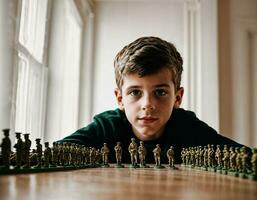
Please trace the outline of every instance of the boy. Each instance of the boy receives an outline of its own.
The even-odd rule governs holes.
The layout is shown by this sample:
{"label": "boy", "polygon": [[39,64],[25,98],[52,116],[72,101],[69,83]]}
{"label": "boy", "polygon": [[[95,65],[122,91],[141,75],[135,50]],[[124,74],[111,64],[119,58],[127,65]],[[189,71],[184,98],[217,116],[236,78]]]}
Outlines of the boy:
{"label": "boy", "polygon": [[180,153],[182,148],[186,147],[211,144],[241,146],[241,145],[227,138],[220,135],[213,129],[203,122],[198,119],[193,112],[179,108],[181,104],[184,90],[180,85],[183,68],[183,61],[173,44],[156,37],[143,37],[138,39],[126,46],[117,54],[114,64],[117,88],[115,90],[115,95],[118,103],[119,109],[104,112],[95,116],[92,123],[58,142],[66,142],[77,143],[98,148],[102,147],[103,143],[107,143],[111,150],[109,158],[111,162],[115,162],[115,155],[114,148],[117,142],[121,142],[124,149],[122,158],[123,162],[130,162],[130,158],[128,148],[131,138],[135,138],[136,142],[143,141],[148,152],[146,162],[154,163],[154,158],[151,152],[155,147],[159,143],[162,150],[161,159],[163,163],[167,163],[166,153],[170,146],[174,146],[175,158],[175,162],[181,162]]}

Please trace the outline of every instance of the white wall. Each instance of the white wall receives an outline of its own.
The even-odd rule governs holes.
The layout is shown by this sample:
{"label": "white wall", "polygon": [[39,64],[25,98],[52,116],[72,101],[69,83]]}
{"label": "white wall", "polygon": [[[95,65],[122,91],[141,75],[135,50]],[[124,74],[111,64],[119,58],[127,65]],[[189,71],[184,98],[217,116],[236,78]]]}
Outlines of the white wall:
{"label": "white wall", "polygon": [[[0,3],[0,140],[3,136],[2,129],[11,128],[11,111],[12,97],[13,81],[13,77],[14,49],[15,25],[16,19],[15,21],[16,15],[16,1],[12,0],[8,1],[1,0]],[[12,138],[16,138],[12,135],[11,136]]]}
{"label": "white wall", "polygon": [[[145,0],[122,1],[100,0],[96,2],[96,24],[94,70],[93,108],[92,115],[117,107],[114,95],[115,82],[113,66],[113,61],[115,56],[121,48],[141,36],[157,36],[175,44],[178,50],[182,55],[185,62],[182,83],[185,88],[185,95],[183,107],[187,109],[191,109],[195,111],[199,117],[218,130],[219,119],[218,88],[217,65],[217,7],[216,0],[207,0],[197,1],[191,0],[185,1],[181,0],[143,1]],[[189,80],[189,67],[198,75],[196,76],[191,72],[192,78]],[[189,53],[194,53],[193,59],[189,60]],[[186,31],[191,31],[189,35]]]}
{"label": "white wall", "polygon": [[96,33],[95,40],[96,44],[95,49],[95,80],[93,108],[93,114],[117,107],[114,95],[115,81],[114,74],[113,61],[118,51],[126,45],[139,37],[149,35],[157,36],[174,43],[181,53],[183,49],[183,24],[183,4],[177,2],[173,3],[165,2],[160,3],[156,2],[146,3],[141,1],[139,2],[108,2],[102,1],[96,3]]}

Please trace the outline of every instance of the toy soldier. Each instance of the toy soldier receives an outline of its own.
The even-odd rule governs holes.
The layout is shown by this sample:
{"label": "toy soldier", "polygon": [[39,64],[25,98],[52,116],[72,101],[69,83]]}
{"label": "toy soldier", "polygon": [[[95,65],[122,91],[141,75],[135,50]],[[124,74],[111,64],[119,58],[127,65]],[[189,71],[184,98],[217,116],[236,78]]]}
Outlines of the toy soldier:
{"label": "toy soldier", "polygon": [[55,142],[53,142],[52,153],[52,164],[54,167],[57,166],[58,158],[58,144]]}
{"label": "toy soldier", "polygon": [[64,161],[63,156],[64,158],[64,152],[63,145],[61,142],[58,146],[58,161],[59,165],[63,166],[64,165]]}
{"label": "toy soldier", "polygon": [[85,154],[86,152],[85,157],[85,164],[90,164],[90,149],[91,148],[87,147],[86,148]]}
{"label": "toy soldier", "polygon": [[41,168],[42,164],[42,152],[43,154],[42,148],[42,144],[40,144],[40,140],[42,139],[38,138],[34,141],[36,141],[36,147],[37,159],[37,163],[36,167],[39,168]]}
{"label": "toy soldier", "polygon": [[186,161],[186,165],[189,165],[190,163],[190,153],[189,148],[186,148],[185,153]]}
{"label": "toy soldier", "polygon": [[215,158],[218,166],[216,167],[219,169],[223,168],[222,167],[222,152],[220,148],[220,145],[216,145],[216,147]]}
{"label": "toy soldier", "polygon": [[4,136],[6,136],[2,139],[1,148],[2,155],[3,165],[7,168],[9,168],[10,164],[10,160],[11,148],[11,141],[9,137],[9,133],[10,129],[3,129]]}
{"label": "toy soldier", "polygon": [[240,153],[241,151],[240,155],[242,163],[242,172],[245,173],[246,173],[248,168],[249,162],[249,156],[246,150],[246,148],[244,145],[242,148],[241,146]]}
{"label": "toy soldier", "polygon": [[16,167],[18,170],[21,166],[23,152],[24,146],[24,144],[22,140],[20,135],[22,134],[20,132],[16,132],[17,143],[14,146],[14,147],[16,150]]}
{"label": "toy soldier", "polygon": [[95,158],[96,156],[95,160],[96,164],[101,165],[102,161],[103,163],[102,158],[102,154],[100,150],[101,149],[97,149],[96,152],[96,154]]}
{"label": "toy soldier", "polygon": [[70,154],[69,153],[70,149],[69,148],[68,143],[64,143],[63,146],[63,165],[65,166],[70,164],[69,161],[70,159],[69,158]]}
{"label": "toy soldier", "polygon": [[82,161],[82,152],[81,145],[77,144],[77,152],[76,153],[77,157],[77,161],[76,161],[78,166],[80,166]]}
{"label": "toy soldier", "polygon": [[253,148],[252,151],[251,163],[252,167],[252,172],[256,177],[257,173],[257,148]]}
{"label": "toy soldier", "polygon": [[154,153],[155,163],[156,164],[155,167],[158,168],[163,168],[163,165],[162,167],[160,159],[161,157],[161,149],[159,144],[156,144],[156,148],[154,148],[153,153]]}
{"label": "toy soldier", "polygon": [[223,160],[222,158],[223,162],[223,166],[225,170],[228,170],[229,166],[229,153],[227,145],[224,145],[223,154]]}
{"label": "toy soldier", "polygon": [[29,156],[30,158],[30,154],[31,140],[29,138],[29,134],[27,133],[28,134],[24,134],[24,140],[25,138],[24,145],[24,153],[23,157],[24,163],[25,163],[23,167],[26,168],[30,168],[30,160]]}
{"label": "toy soldier", "polygon": [[138,148],[134,138],[131,138],[131,142],[128,148],[128,150],[130,154],[131,158],[131,165],[132,167],[136,167],[138,166],[137,163],[138,163],[137,160],[137,150]]}
{"label": "toy soldier", "polygon": [[108,155],[110,151],[109,148],[108,148],[106,143],[104,143],[104,145],[101,149],[102,156],[103,166],[105,167],[109,167],[108,160]]}
{"label": "toy soldier", "polygon": [[29,156],[30,161],[30,165],[32,166],[37,164],[37,154],[36,149],[32,149],[32,151],[30,157]]}
{"label": "toy soldier", "polygon": [[71,154],[71,160],[70,164],[73,166],[76,166],[76,153],[77,149],[76,151],[76,145],[73,143],[72,143],[70,148]]}
{"label": "toy soldier", "polygon": [[231,145],[230,150],[230,159],[229,157],[230,161],[230,171],[235,171],[236,169],[236,152],[235,152],[233,147]]}
{"label": "toy soldier", "polygon": [[121,143],[119,142],[116,143],[118,144],[114,147],[116,159],[117,164],[116,167],[121,167],[119,168],[125,167],[121,164],[122,158],[122,150]]}
{"label": "toy soldier", "polygon": [[169,168],[173,169],[177,169],[174,164],[174,153],[173,146],[170,146],[170,147],[167,152],[166,154],[169,162]]}
{"label": "toy soldier", "polygon": [[90,162],[91,166],[95,166],[96,154],[96,149],[93,147],[91,147],[90,150]]}
{"label": "toy soldier", "polygon": [[190,161],[191,167],[194,167],[195,165],[195,158],[194,160],[195,157],[194,156],[195,152],[193,147],[188,148],[190,149]]}
{"label": "toy soldier", "polygon": [[185,148],[182,148],[181,154],[182,164],[183,165],[187,164],[186,163],[186,152]]}
{"label": "toy soldier", "polygon": [[150,167],[146,165],[145,160],[145,159],[147,152],[145,147],[143,141],[140,141],[140,144],[138,148],[138,151],[140,163],[140,167],[141,167],[145,168]]}
{"label": "toy soldier", "polygon": [[49,142],[45,142],[44,158],[44,167],[47,167],[48,169],[52,155],[51,148],[49,146]]}
{"label": "toy soldier", "polygon": [[236,157],[236,169],[239,173],[242,169],[242,163],[240,153],[240,148],[239,147],[235,147]]}
{"label": "toy soldier", "polygon": [[203,155],[204,151],[202,147],[203,146],[199,146],[199,163],[198,163],[200,168],[201,166],[202,168],[203,162]]}
{"label": "toy soldier", "polygon": [[207,170],[208,162],[207,164],[208,160],[208,150],[207,146],[204,146],[204,148],[203,159],[204,157],[203,161],[204,159],[203,164],[204,166]]}

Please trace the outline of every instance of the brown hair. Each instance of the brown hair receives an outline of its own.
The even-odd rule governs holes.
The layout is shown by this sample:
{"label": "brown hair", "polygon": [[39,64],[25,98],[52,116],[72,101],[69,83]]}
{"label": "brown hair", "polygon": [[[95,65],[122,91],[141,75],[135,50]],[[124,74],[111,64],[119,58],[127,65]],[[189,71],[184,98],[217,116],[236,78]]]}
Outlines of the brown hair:
{"label": "brown hair", "polygon": [[173,78],[173,82],[177,91],[180,86],[181,81],[181,77],[183,69],[183,60],[180,54],[172,43],[170,43],[157,37],[141,37],[126,46],[116,55],[114,63],[116,83],[119,89],[121,89],[123,82],[123,78],[126,74],[137,73],[141,77],[152,74],[156,73],[163,68],[168,68],[172,72]]}

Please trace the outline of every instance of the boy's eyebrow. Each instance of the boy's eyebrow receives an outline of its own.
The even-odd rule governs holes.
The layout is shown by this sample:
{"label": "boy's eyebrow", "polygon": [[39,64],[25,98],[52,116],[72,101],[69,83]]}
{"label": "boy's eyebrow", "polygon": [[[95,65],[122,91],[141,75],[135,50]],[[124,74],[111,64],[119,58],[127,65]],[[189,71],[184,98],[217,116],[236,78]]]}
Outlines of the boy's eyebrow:
{"label": "boy's eyebrow", "polygon": [[[128,90],[141,88],[141,86],[135,85],[131,85],[133,86],[129,86],[129,87],[125,89]],[[153,87],[170,87],[170,85],[165,83],[161,84],[158,84]]]}
{"label": "boy's eyebrow", "polygon": [[165,84],[159,84],[154,87],[171,87],[169,86],[171,85],[167,84],[163,83]]}

